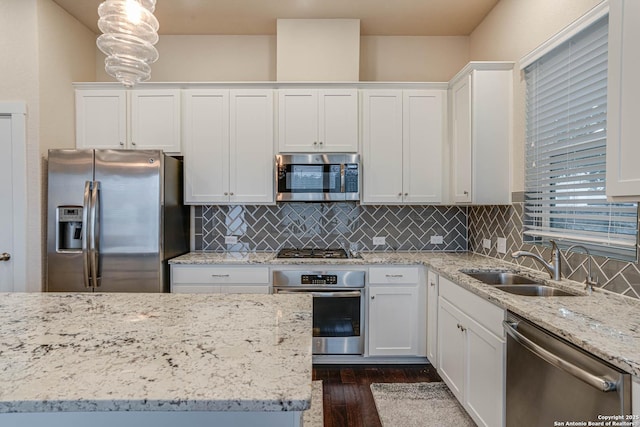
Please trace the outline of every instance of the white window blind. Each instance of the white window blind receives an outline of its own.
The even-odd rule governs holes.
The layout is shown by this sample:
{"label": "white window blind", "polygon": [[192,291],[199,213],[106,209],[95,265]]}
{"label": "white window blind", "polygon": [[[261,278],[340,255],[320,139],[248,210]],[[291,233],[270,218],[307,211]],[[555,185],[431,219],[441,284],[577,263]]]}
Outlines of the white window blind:
{"label": "white window blind", "polygon": [[525,208],[524,227],[525,241],[545,241],[553,239],[565,244],[581,244],[588,247],[592,253],[624,259],[636,259],[637,221],[637,205],[633,203],[607,203],[605,191],[607,89],[607,53],[608,17],[604,17],[560,45],[525,68],[526,93]]}

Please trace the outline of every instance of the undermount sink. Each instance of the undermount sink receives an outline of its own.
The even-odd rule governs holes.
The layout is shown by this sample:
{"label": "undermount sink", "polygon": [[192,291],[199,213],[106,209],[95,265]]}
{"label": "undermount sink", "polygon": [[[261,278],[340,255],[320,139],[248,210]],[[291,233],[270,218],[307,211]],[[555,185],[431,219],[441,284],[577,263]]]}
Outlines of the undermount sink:
{"label": "undermount sink", "polygon": [[484,271],[482,272],[466,272],[464,273],[486,284],[493,285],[509,285],[532,284],[537,284],[537,282],[530,278],[513,273],[505,272]]}
{"label": "undermount sink", "polygon": [[525,296],[577,296],[577,294],[549,286],[543,285],[537,285],[522,284],[518,285],[497,285],[496,288],[509,293]]}
{"label": "undermount sink", "polygon": [[485,284],[491,285],[502,291],[523,296],[578,296],[578,294],[563,290],[550,286],[545,285],[540,282],[528,277],[520,275],[516,273],[499,271],[483,271],[479,272],[464,272],[465,274],[478,280]]}

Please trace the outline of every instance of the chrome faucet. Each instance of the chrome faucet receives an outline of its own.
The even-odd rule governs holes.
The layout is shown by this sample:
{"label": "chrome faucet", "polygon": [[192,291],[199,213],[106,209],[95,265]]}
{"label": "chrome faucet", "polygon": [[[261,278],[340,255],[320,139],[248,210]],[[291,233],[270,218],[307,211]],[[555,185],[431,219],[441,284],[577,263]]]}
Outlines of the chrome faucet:
{"label": "chrome faucet", "polygon": [[526,256],[531,257],[535,259],[541,263],[549,273],[551,278],[554,280],[561,280],[561,259],[560,252],[554,240],[549,240],[552,245],[552,251],[551,258],[550,262],[547,262],[542,258],[538,255],[531,252],[525,251],[517,251],[512,253],[512,258],[518,258],[522,256]]}
{"label": "chrome faucet", "polygon": [[592,268],[591,270],[592,262],[592,258],[590,252],[586,247],[582,245],[577,244],[571,246],[567,248],[567,252],[575,248],[580,248],[584,250],[588,258],[588,272],[587,276],[584,281],[585,285],[585,291],[586,289],[590,295],[593,291],[593,287],[598,285],[597,277],[594,279],[592,275]]}

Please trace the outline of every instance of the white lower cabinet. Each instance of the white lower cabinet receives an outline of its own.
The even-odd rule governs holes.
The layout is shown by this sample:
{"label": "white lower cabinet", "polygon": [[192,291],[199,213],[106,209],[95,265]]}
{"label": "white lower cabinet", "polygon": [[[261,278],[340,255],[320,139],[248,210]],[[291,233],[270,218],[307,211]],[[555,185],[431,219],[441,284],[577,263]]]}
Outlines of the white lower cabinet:
{"label": "white lower cabinet", "polygon": [[268,294],[270,290],[269,267],[250,267],[199,265],[179,265],[173,264],[171,268],[171,293],[251,293]]}
{"label": "white lower cabinet", "polygon": [[506,350],[504,335],[501,322],[504,318],[505,311],[444,278],[440,277],[439,284],[437,361],[439,374],[469,414],[478,425],[495,427],[504,425],[504,371]]}
{"label": "white lower cabinet", "polygon": [[427,276],[427,357],[433,366],[437,368],[437,345],[438,311],[438,274],[432,271],[428,271]]}
{"label": "white lower cabinet", "polygon": [[370,268],[368,294],[368,356],[426,356],[426,288],[420,268],[390,267]]}

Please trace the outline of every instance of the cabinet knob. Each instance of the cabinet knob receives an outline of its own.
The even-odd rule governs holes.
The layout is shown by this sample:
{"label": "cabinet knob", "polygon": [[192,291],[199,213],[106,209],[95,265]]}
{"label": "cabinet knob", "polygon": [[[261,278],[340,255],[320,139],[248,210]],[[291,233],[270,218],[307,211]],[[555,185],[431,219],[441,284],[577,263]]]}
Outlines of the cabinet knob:
{"label": "cabinet knob", "polygon": [[408,196],[408,193],[404,193],[404,196]]}
{"label": "cabinet knob", "polygon": [[398,193],[398,196],[401,197],[402,195],[402,193]]}
{"label": "cabinet knob", "polygon": [[125,145],[123,141],[120,141],[120,145],[123,146]]}
{"label": "cabinet knob", "polygon": [[132,142],[132,145],[135,146],[136,146],[136,144],[133,140]]}
{"label": "cabinet knob", "polygon": [[430,282],[430,286],[434,287],[435,285],[435,283],[434,282]]}
{"label": "cabinet knob", "polygon": [[321,142],[320,140],[319,145],[322,146],[323,144],[322,140]]}
{"label": "cabinet knob", "polygon": [[225,197],[226,196],[229,195],[228,192],[224,192]]}
{"label": "cabinet knob", "polygon": [[317,146],[318,144],[317,140],[316,142],[315,140],[313,143],[314,146]]}
{"label": "cabinet knob", "polygon": [[373,294],[371,297],[371,300],[374,300],[375,298],[375,297]]}
{"label": "cabinet knob", "polygon": [[465,195],[468,195],[469,193],[469,192],[465,190],[464,192],[463,190],[463,194]]}
{"label": "cabinet knob", "polygon": [[235,194],[232,192],[231,192],[228,194],[232,196]]}

